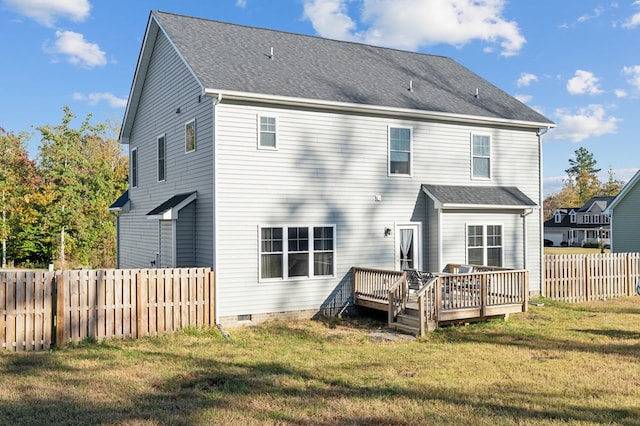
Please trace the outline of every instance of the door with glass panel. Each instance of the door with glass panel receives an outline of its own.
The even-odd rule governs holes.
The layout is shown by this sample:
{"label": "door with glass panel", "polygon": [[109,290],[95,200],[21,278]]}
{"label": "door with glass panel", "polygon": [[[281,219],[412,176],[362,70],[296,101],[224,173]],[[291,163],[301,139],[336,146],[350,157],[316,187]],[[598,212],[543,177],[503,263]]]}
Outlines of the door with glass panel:
{"label": "door with glass panel", "polygon": [[405,225],[396,225],[395,242],[396,242],[395,253],[395,266],[397,270],[414,269],[421,270],[421,259],[420,255],[421,249],[420,224],[407,224]]}

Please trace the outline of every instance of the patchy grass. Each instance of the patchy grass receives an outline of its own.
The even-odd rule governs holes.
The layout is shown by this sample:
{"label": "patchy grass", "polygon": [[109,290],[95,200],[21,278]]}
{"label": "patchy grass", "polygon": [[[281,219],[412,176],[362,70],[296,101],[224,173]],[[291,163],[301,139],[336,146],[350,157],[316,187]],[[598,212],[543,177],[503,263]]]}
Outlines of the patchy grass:
{"label": "patchy grass", "polygon": [[509,321],[494,321],[462,327],[446,327],[418,340],[380,338],[383,324],[363,319],[290,322],[276,322],[257,327],[230,330],[231,340],[227,342],[217,330],[189,330],[170,337],[88,343],[46,353],[0,353],[0,424],[115,424],[138,425],[196,424],[353,424],[357,425],[398,424],[552,425],[559,424],[640,424],[640,298],[623,299],[572,305],[543,300],[545,306],[531,307],[529,313],[512,316]]}

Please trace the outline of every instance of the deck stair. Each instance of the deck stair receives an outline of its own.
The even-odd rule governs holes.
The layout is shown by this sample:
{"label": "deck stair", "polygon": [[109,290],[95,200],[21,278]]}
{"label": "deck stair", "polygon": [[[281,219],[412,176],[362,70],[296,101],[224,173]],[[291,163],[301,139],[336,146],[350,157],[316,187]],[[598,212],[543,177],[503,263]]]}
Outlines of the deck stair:
{"label": "deck stair", "polygon": [[396,321],[391,323],[390,326],[393,329],[407,334],[414,335],[417,337],[421,336],[419,311],[417,309],[408,307],[404,309],[403,313],[397,314]]}

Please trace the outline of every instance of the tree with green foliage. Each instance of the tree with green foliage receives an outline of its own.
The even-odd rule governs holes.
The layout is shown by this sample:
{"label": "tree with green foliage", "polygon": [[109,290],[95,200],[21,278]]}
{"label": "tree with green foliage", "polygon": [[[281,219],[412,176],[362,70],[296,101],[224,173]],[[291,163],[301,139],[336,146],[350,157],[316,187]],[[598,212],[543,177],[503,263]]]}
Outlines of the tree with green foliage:
{"label": "tree with green foliage", "polygon": [[7,133],[0,127],[0,239],[2,243],[2,259],[1,266],[6,267],[9,259],[12,263],[22,263],[32,256],[32,241],[29,235],[29,228],[38,221],[37,209],[32,208],[36,202],[39,180],[36,174],[35,162],[29,159],[26,147],[27,134],[19,134]]}
{"label": "tree with green foliage", "polygon": [[43,215],[48,219],[42,222],[43,243],[49,256],[59,259],[59,267],[64,268],[68,260],[75,264],[103,267],[113,266],[115,250],[115,216],[108,211],[108,206],[126,189],[128,164],[117,141],[113,138],[103,138],[107,129],[106,124],[90,125],[91,114],[87,116],[78,129],[71,127],[71,122],[75,117],[68,107],[63,107],[64,116],[60,125],[39,127],[42,138],[38,156],[38,171],[42,179],[41,196],[50,200]]}
{"label": "tree with green foliage", "polygon": [[564,171],[568,174],[568,183],[573,186],[578,197],[578,203],[583,204],[594,196],[598,195],[601,191],[601,183],[597,176],[601,169],[596,168],[597,162],[592,154],[585,147],[581,147],[574,152],[575,158],[569,159],[570,167]]}

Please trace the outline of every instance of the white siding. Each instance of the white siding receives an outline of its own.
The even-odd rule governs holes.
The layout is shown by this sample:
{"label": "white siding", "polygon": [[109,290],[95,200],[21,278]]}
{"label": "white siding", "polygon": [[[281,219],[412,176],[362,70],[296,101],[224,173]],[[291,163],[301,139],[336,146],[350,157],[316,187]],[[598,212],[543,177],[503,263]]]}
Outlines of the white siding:
{"label": "white siding", "polygon": [[[428,217],[426,196],[421,190],[421,184],[486,185],[516,186],[535,201],[539,201],[538,142],[535,132],[498,129],[311,111],[261,108],[222,102],[217,108],[218,138],[218,235],[219,263],[217,268],[221,316],[341,306],[345,301],[337,299],[348,295],[349,273],[352,266],[394,268],[394,236],[384,236],[385,227],[393,229],[396,223],[421,222],[423,231],[423,265],[430,265],[434,247],[431,233],[436,221]],[[336,278],[262,283],[258,279],[258,225],[279,225],[284,224],[336,224]],[[411,177],[387,175],[387,133],[389,125],[413,128],[413,172]],[[473,181],[470,176],[470,133],[475,131],[492,135],[492,181]],[[505,263],[517,267],[523,264],[522,221],[518,213],[487,213],[487,219],[502,221],[510,237]],[[535,213],[528,217],[528,267],[531,271],[531,288],[539,290],[540,234],[539,214]],[[257,118],[259,112],[278,116],[278,151],[256,150]],[[449,218],[444,224],[447,229],[446,242],[451,249],[443,259],[444,263],[464,260],[465,234],[464,221]]]}
{"label": "white siding", "polygon": [[[156,44],[147,75],[137,75],[139,82],[145,81],[130,140],[130,149],[137,148],[139,173],[138,186],[129,190],[131,211],[120,216],[119,266],[123,268],[147,267],[158,251],[158,221],[145,217],[147,213],[176,194],[197,191],[195,245],[196,263],[200,266],[213,266],[213,129],[212,100],[207,97],[200,98],[201,88],[161,32]],[[157,162],[156,139],[161,134],[166,134],[166,178],[164,182],[157,182]],[[197,145],[195,152],[185,153],[185,123],[196,118]]]}

